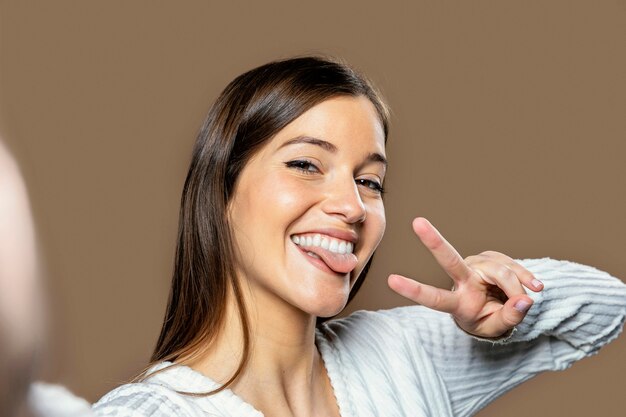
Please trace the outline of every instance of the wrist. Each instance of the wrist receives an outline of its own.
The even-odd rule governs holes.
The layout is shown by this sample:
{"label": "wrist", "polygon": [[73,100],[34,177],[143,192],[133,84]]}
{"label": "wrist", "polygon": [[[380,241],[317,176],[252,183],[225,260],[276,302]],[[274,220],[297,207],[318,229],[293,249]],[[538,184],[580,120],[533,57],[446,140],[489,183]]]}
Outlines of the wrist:
{"label": "wrist", "polygon": [[458,328],[465,333],[473,338],[479,340],[497,342],[503,342],[509,339],[513,333],[516,329],[516,327],[511,328],[502,334],[498,336],[493,336],[487,337],[489,336],[478,335],[470,332],[465,329],[461,326],[453,315],[450,315]]}

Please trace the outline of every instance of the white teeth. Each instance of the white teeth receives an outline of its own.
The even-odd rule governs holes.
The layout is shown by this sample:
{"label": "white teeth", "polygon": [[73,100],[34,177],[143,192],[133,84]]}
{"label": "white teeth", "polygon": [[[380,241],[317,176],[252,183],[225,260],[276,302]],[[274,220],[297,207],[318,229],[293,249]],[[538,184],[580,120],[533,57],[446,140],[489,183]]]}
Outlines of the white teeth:
{"label": "white teeth", "polygon": [[346,246],[347,246],[345,241],[341,241],[338,248],[338,253],[343,254],[347,253],[346,252]]}
{"label": "white teeth", "polygon": [[311,247],[309,246],[318,247],[336,253],[342,254],[349,253],[353,253],[354,246],[352,242],[331,238],[320,234],[316,234],[312,236],[302,236],[292,235],[291,240],[296,244],[302,246]]}

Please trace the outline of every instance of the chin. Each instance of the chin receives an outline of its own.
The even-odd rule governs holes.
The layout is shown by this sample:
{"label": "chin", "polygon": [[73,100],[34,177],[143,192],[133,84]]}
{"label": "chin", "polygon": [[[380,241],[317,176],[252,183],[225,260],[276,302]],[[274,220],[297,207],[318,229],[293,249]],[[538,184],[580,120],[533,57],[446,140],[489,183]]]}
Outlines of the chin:
{"label": "chin", "polygon": [[326,318],[334,316],[340,313],[346,306],[348,298],[348,294],[338,294],[335,296],[330,296],[326,295],[320,296],[317,300],[313,301],[307,305],[305,311],[313,316]]}

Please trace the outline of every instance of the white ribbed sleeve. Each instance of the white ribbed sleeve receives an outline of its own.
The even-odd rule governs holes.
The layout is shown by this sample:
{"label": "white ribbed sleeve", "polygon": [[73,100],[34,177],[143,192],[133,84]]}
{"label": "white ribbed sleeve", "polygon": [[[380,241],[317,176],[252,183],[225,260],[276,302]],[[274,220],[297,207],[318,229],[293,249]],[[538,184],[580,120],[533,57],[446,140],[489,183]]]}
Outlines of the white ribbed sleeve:
{"label": "white ribbed sleeve", "polygon": [[[344,318],[328,321],[316,330],[316,342],[325,364],[342,417],[464,417],[472,415],[499,396],[522,382],[543,371],[565,369],[578,359],[594,354],[603,346],[617,337],[623,328],[626,312],[626,286],[619,280],[596,268],[571,262],[545,258],[517,260],[545,284],[541,293],[527,292],[535,301],[524,320],[509,337],[493,342],[471,337],[458,328],[450,316],[417,305],[377,311],[358,311]],[[217,387],[215,382],[187,367],[177,366],[158,374],[147,382],[122,386],[103,397],[94,409],[100,416],[133,417],[163,417],[172,415],[192,417],[215,416],[261,417],[262,413],[228,390],[210,397],[193,398],[179,395],[173,390],[206,391]],[[169,363],[160,363],[156,368],[164,367]]]}
{"label": "white ribbed sleeve", "polygon": [[[544,283],[544,290],[539,293],[528,291],[528,295],[536,301],[524,320],[507,340],[497,342],[507,344],[500,346],[485,342],[466,344],[455,344],[463,355],[456,355],[449,361],[432,351],[433,357],[448,387],[455,416],[471,415],[502,394],[541,371],[565,369],[581,358],[597,353],[600,348],[617,337],[622,330],[626,314],[626,285],[610,275],[593,267],[572,262],[545,258],[516,260]],[[471,360],[462,360],[464,355],[472,355]]]}
{"label": "white ribbed sleeve", "polygon": [[[437,394],[437,387],[419,386],[425,401],[434,398],[449,398],[453,416],[470,416],[496,398],[522,382],[543,371],[565,369],[577,360],[596,353],[603,346],[617,337],[622,330],[626,314],[626,286],[619,280],[593,267],[571,262],[545,258],[516,260],[545,284],[541,293],[527,292],[535,302],[524,320],[508,338],[493,342],[470,337],[456,326],[450,316],[415,306],[375,312],[386,316],[390,329],[395,327],[398,334],[386,355],[403,354],[407,351],[416,353],[413,357],[396,358],[417,373],[432,369],[439,377],[446,392]],[[392,348],[396,343],[403,343],[405,351]],[[415,362],[422,359],[427,360],[429,364]]]}

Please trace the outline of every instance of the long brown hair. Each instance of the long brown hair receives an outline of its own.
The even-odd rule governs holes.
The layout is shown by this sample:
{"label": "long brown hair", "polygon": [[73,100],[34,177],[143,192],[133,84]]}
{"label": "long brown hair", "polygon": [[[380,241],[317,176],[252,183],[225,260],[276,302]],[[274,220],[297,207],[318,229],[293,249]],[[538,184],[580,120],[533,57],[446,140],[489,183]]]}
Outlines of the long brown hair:
{"label": "long brown hair", "polygon": [[[243,357],[235,373],[222,387],[204,395],[216,393],[232,384],[246,366],[250,349],[250,327],[241,288],[235,276],[235,251],[226,213],[238,176],[251,156],[284,127],[316,104],[335,96],[366,96],[374,105],[380,117],[386,139],[388,134],[389,112],[384,100],[368,80],[348,65],[336,59],[322,56],[303,56],[268,63],[253,69],[237,77],[225,88],[211,108],[198,135],[182,194],[178,235],[171,289],[162,329],[151,360],[151,364],[188,358],[215,339],[223,323],[229,289],[235,297],[244,335]],[[348,302],[352,299],[362,284],[371,263],[371,257],[350,291]],[[318,324],[326,319],[318,318]]]}

